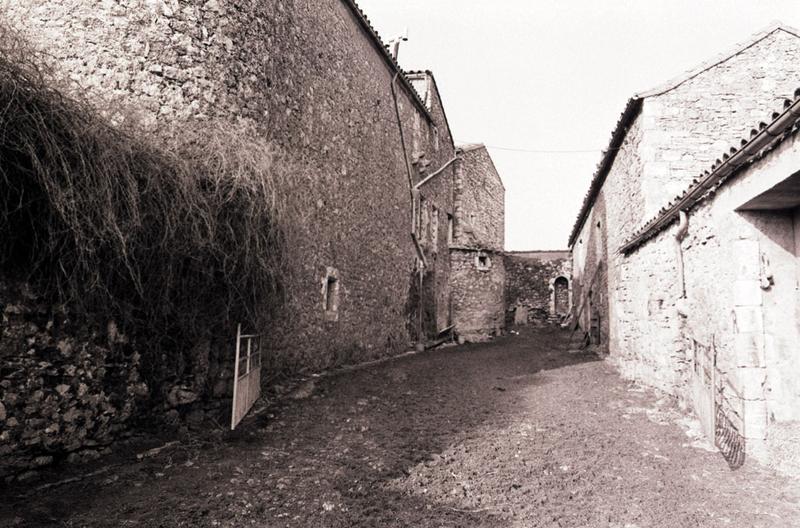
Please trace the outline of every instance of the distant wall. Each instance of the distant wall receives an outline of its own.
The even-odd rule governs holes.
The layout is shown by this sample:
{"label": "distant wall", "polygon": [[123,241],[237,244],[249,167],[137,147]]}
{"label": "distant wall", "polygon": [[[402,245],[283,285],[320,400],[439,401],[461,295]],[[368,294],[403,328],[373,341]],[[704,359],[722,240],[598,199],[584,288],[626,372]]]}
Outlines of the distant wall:
{"label": "distant wall", "polygon": [[[570,311],[572,279],[572,263],[567,252],[535,252],[507,252],[504,256],[506,272],[506,324],[542,324],[558,321]],[[566,282],[566,289],[556,283],[560,277]]]}

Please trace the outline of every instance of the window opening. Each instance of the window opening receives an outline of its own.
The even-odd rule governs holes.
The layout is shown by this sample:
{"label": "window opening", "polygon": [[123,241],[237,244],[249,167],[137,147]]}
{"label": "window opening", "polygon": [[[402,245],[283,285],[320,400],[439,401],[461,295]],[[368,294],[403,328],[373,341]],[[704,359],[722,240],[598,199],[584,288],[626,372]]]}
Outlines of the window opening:
{"label": "window opening", "polygon": [[483,253],[477,255],[475,260],[476,266],[480,271],[488,271],[491,267],[491,258],[487,255]]}
{"label": "window opening", "polygon": [[335,298],[335,293],[337,285],[337,279],[333,277],[327,277],[326,295],[325,306],[326,311],[333,311],[336,309]]}
{"label": "window opening", "polygon": [[335,268],[328,267],[325,276],[322,281],[323,307],[326,321],[334,321],[338,320],[339,295],[340,290],[340,286],[338,278],[338,272]]}

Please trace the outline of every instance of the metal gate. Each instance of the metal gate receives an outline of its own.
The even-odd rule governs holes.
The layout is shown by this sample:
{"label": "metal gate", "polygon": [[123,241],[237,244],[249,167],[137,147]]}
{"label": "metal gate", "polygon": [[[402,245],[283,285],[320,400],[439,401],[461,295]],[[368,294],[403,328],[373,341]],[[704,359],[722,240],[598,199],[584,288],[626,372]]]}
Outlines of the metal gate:
{"label": "metal gate", "polygon": [[744,465],[745,460],[746,448],[744,422],[744,401],[741,394],[723,376],[717,375],[717,383],[714,394],[715,418],[715,444],[732,469],[736,469]]}
{"label": "metal gate", "polygon": [[261,351],[260,334],[241,334],[241,324],[238,324],[237,331],[235,353],[234,382],[231,421],[231,430],[234,429],[252,407],[261,394]]}
{"label": "metal gate", "polygon": [[710,439],[713,438],[715,444],[731,468],[735,469],[743,465],[745,459],[744,408],[740,393],[731,385],[726,376],[717,366],[717,354],[713,338],[710,345],[705,345],[694,339],[691,340],[693,355],[693,369],[690,381],[690,393],[694,409],[701,423],[704,434]]}
{"label": "metal gate", "polygon": [[711,345],[704,345],[692,338],[691,343],[693,355],[692,370],[692,375],[690,379],[690,392],[694,409],[701,423],[702,429],[707,438],[713,438],[715,433],[715,407],[714,388],[716,384],[716,351],[712,340]]}

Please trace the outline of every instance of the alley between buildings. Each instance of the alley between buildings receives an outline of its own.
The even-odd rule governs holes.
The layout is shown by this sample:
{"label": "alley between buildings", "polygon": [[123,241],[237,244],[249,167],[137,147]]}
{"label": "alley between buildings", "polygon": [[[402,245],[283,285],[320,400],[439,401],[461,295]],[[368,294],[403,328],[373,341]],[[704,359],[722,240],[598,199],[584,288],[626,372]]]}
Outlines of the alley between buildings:
{"label": "alley between buildings", "polygon": [[692,426],[670,399],[621,380],[610,364],[569,345],[566,331],[527,329],[487,343],[444,348],[306,382],[287,397],[245,421],[236,433],[226,433],[224,443],[212,431],[182,439],[151,456],[137,457],[133,451],[64,472],[54,472],[51,479],[7,489],[0,507],[1,526],[180,526],[341,527],[358,526],[479,527],[577,527],[722,526],[785,527],[800,525],[800,492],[795,485],[751,463],[733,472],[719,454],[692,432]]}

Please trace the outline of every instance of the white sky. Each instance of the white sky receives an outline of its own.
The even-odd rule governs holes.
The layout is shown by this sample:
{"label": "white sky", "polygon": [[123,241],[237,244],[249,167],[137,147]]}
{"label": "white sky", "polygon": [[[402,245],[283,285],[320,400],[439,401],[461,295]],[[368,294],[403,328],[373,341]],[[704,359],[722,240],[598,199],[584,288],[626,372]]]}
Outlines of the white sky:
{"label": "white sky", "polygon": [[[408,28],[410,41],[402,43],[398,59],[405,69],[430,69],[435,74],[455,141],[486,143],[506,187],[506,249],[563,249],[598,161],[629,96],[656,86],[747,39],[776,20],[800,29],[800,3],[796,0],[626,0],[357,0],[385,41]],[[553,151],[581,151],[585,152],[518,152],[491,147]]]}

